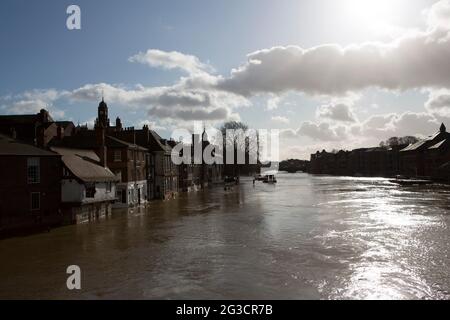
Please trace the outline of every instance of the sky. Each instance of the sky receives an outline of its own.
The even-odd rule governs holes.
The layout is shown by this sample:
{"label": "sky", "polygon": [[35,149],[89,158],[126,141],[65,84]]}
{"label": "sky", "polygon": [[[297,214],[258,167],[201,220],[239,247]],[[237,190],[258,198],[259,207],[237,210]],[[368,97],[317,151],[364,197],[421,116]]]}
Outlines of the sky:
{"label": "sky", "polygon": [[[92,125],[102,96],[108,104],[111,122],[119,115],[125,126],[141,127],[146,123],[165,137],[170,137],[175,128],[191,128],[193,120],[217,127],[226,121],[239,120],[256,129],[280,129],[280,157],[305,159],[318,150],[349,149],[374,146],[392,136],[414,135],[421,137],[434,133],[442,122],[450,124],[450,0],[215,0],[184,0],[146,1],[142,0],[50,1],[2,0],[0,6],[0,114],[34,114],[45,107],[54,118]],[[81,11],[81,30],[69,30],[66,25],[68,5],[77,4]]]}

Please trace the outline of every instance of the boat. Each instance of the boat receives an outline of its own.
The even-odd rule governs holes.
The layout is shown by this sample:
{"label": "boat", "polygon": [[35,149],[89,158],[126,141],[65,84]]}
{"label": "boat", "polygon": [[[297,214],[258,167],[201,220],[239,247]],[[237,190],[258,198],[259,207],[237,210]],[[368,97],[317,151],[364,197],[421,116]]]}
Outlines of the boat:
{"label": "boat", "polygon": [[263,179],[263,183],[273,184],[277,183],[277,179],[276,179],[275,175],[265,175]]}

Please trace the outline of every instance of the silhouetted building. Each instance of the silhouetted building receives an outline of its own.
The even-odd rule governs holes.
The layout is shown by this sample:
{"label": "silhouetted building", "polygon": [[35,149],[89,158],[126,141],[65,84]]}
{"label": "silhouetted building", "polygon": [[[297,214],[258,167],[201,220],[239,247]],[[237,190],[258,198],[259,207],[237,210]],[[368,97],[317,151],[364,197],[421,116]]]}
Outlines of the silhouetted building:
{"label": "silhouetted building", "polygon": [[4,135],[0,135],[0,169],[1,173],[0,188],[0,234],[16,230],[36,229],[62,224],[62,216],[59,210],[61,198],[61,183],[62,173],[61,156],[53,152],[47,151]]}
{"label": "silhouetted building", "polygon": [[27,115],[0,115],[0,133],[19,139],[21,141],[41,147],[46,147],[52,139],[56,137],[58,134],[62,136],[69,136],[74,132],[75,127],[71,121],[55,121],[46,110],[42,109],[39,113]]}
{"label": "silhouetted building", "polygon": [[408,146],[404,145],[397,145],[389,147],[361,148],[350,151],[341,151],[333,153],[329,153],[324,150],[311,155],[311,159],[309,169],[310,173],[318,174],[391,177],[401,174],[405,176],[414,177],[431,177],[438,179],[446,175],[445,171],[450,160],[450,134],[446,132],[445,124],[442,124],[439,131],[433,135]]}
{"label": "silhouetted building", "polygon": [[442,124],[438,132],[401,150],[401,173],[407,176],[428,177],[437,176],[438,168],[450,160],[450,149],[449,147],[450,133],[447,132],[444,124]]}

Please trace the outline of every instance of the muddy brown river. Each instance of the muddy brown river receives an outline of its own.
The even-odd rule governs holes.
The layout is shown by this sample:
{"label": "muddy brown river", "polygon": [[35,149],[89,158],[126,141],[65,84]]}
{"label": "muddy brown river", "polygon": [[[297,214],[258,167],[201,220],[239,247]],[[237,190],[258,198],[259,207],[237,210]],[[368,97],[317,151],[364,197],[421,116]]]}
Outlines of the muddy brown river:
{"label": "muddy brown river", "polygon": [[[442,186],[398,186],[385,179],[312,176],[305,174],[279,174],[277,185],[268,185],[247,180],[233,190],[225,191],[219,187],[185,195],[168,202],[154,202],[145,208],[114,211],[113,216],[95,223],[63,227],[47,233],[0,241],[0,298],[55,299],[336,299],[450,299],[450,190]],[[69,291],[66,286],[66,267],[77,264],[81,269],[81,291]]]}

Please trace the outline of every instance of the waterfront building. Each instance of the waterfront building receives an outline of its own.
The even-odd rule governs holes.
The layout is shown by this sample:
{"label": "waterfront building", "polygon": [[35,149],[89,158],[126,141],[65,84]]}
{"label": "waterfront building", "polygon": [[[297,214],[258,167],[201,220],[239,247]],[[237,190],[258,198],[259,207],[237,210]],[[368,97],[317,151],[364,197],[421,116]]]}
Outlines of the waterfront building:
{"label": "waterfront building", "polygon": [[447,176],[446,171],[450,162],[450,134],[446,132],[446,128],[443,123],[438,132],[424,139],[409,145],[395,145],[388,147],[362,148],[349,151],[327,152],[324,150],[311,155],[309,171],[314,174],[347,175],[358,176],[393,177],[400,174],[409,177],[423,177],[441,179]]}
{"label": "waterfront building", "polygon": [[113,207],[129,207],[144,204],[148,201],[147,192],[147,169],[146,157],[148,150],[135,144],[127,142],[105,134],[104,128],[96,126],[95,130],[83,130],[70,137],[66,137],[58,141],[54,141],[53,146],[75,149],[94,150],[98,157],[100,163],[104,168],[108,168],[115,176],[117,180],[116,189],[116,201]]}
{"label": "waterfront building", "polygon": [[148,149],[131,142],[121,140],[111,135],[116,130],[122,130],[120,120],[116,122],[116,127],[109,126],[108,109],[107,105],[102,98],[98,108],[98,114],[93,131],[87,128],[78,128],[72,136],[59,136],[51,142],[51,147],[60,147],[72,149],[93,150],[97,154],[100,165],[114,173],[117,182],[115,195],[116,201],[113,206],[116,207],[126,207],[144,204],[149,200],[148,193]]}
{"label": "waterfront building", "polygon": [[0,234],[21,230],[44,228],[59,225],[62,221],[62,215],[59,209],[61,198],[61,183],[62,173],[61,156],[53,152],[45,150],[4,135],[0,135],[0,169],[1,173],[0,188]]}
{"label": "waterfront building", "polygon": [[116,137],[124,141],[134,142],[138,145],[147,149],[148,151],[148,156],[147,160],[148,164],[148,199],[160,199],[167,200],[175,197],[178,193],[178,178],[179,174],[177,166],[171,161],[171,156],[172,148],[168,140],[161,138],[154,130],[150,130],[148,126],[144,125],[142,129],[136,129],[133,127],[115,131],[112,134]]}
{"label": "waterfront building", "polygon": [[75,149],[56,147],[52,147],[51,150],[62,156],[63,171],[61,185],[62,192],[61,199],[61,208],[64,218],[64,223],[78,223],[96,220],[100,218],[111,214],[112,205],[116,200],[116,188],[117,176],[109,169],[101,164],[99,156],[92,150]]}
{"label": "waterfront building", "polygon": [[336,171],[335,153],[326,152],[325,150],[322,150],[322,152],[317,151],[316,153],[311,155],[310,164],[310,172],[314,174],[334,174]]}
{"label": "waterfront building", "polygon": [[401,173],[406,176],[427,177],[437,176],[439,167],[450,161],[450,150],[449,145],[450,137],[450,133],[447,132],[444,124],[442,124],[436,133],[428,137],[408,146],[401,150]]}
{"label": "waterfront building", "polygon": [[[175,197],[178,192],[178,168],[171,162],[171,153],[172,149],[167,140],[163,139],[146,125],[140,130],[133,127],[123,128],[120,117],[116,117],[115,126],[111,126],[109,116],[108,107],[103,98],[98,107],[98,116],[96,120],[96,128],[102,128],[108,136],[137,147],[141,151],[146,150],[145,154],[137,153],[138,168],[146,168],[138,183],[142,186],[145,179],[145,195],[137,191],[138,200],[145,196],[145,201],[153,199],[169,199]],[[124,200],[126,196],[118,184],[118,198]],[[116,159],[126,158],[124,152],[120,158],[118,153]],[[117,166],[114,163],[111,168],[114,172]],[[120,159],[115,162],[123,162]]]}

